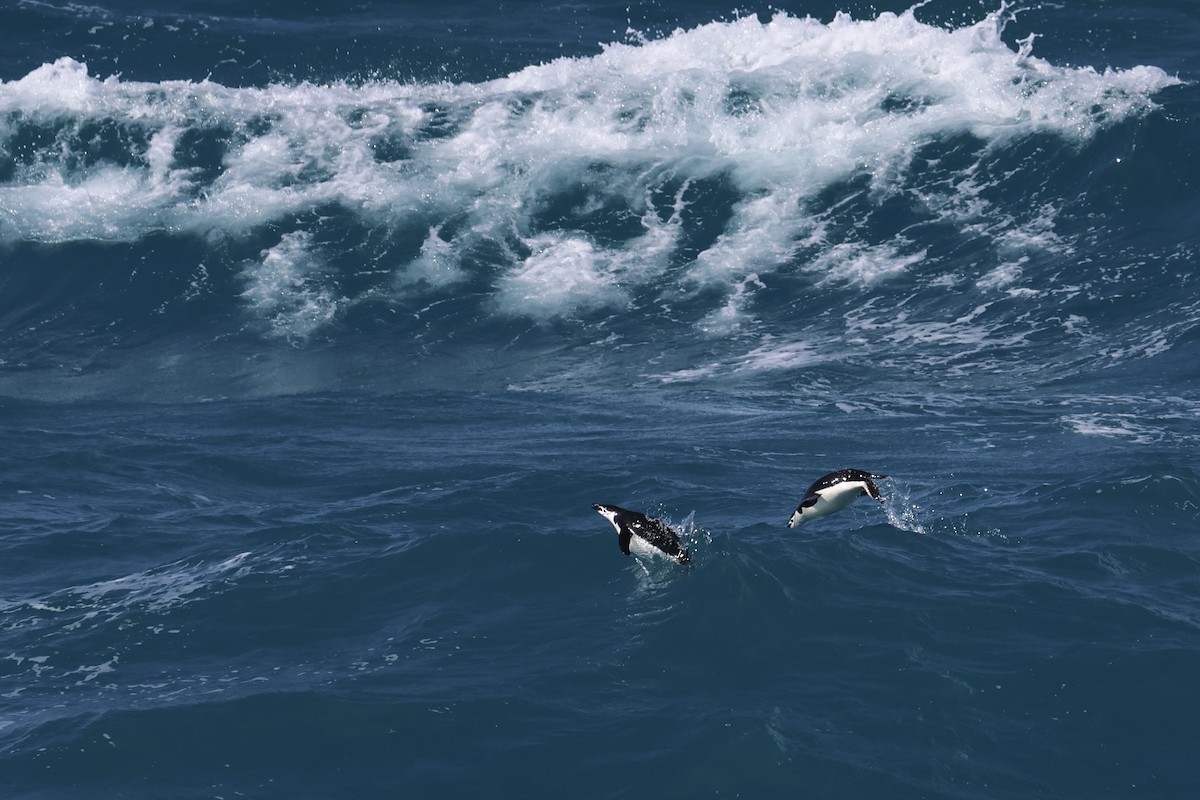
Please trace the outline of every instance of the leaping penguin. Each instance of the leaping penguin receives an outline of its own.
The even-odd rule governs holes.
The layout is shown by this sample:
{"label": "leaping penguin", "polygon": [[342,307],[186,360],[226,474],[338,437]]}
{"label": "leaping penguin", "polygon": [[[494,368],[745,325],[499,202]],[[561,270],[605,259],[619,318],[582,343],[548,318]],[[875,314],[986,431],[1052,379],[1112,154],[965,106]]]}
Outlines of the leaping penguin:
{"label": "leaping penguin", "polygon": [[887,478],[886,475],[875,474],[855,469],[843,469],[825,475],[811,485],[787,523],[787,527],[794,528],[807,521],[834,513],[843,509],[860,496],[867,495],[880,502],[885,500],[872,480]]}
{"label": "leaping penguin", "polygon": [[621,551],[627,555],[631,555],[631,548],[641,554],[664,556],[680,564],[688,564],[691,559],[688,550],[682,547],[678,534],[662,521],[637,512],[624,509],[614,505],[604,504],[593,504],[592,508],[609,521],[614,527],[619,535],[618,543]]}

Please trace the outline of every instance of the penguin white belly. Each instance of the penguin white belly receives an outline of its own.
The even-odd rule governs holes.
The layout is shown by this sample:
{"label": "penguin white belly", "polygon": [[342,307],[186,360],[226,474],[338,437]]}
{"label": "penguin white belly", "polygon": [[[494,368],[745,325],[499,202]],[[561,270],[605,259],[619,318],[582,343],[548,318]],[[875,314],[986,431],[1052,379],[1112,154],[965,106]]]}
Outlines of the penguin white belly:
{"label": "penguin white belly", "polygon": [[631,553],[644,558],[665,558],[673,561],[671,556],[662,550],[641,537],[634,534],[630,539],[629,545]]}
{"label": "penguin white belly", "polygon": [[809,513],[814,516],[824,516],[843,510],[856,499],[866,493],[864,484],[860,482],[843,482],[818,492],[818,501]]}

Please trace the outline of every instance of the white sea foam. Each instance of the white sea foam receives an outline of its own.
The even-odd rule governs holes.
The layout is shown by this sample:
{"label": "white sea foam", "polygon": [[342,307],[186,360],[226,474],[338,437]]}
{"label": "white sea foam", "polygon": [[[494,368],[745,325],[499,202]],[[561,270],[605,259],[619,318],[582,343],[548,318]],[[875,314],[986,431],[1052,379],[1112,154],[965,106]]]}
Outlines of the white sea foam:
{"label": "white sea foam", "polygon": [[333,318],[340,302],[331,289],[320,285],[321,260],[314,248],[311,235],[303,231],[285,234],[278,245],[263,252],[261,262],[247,268],[249,286],[242,295],[270,324],[273,333],[286,338],[302,339]]}
{"label": "white sea foam", "polygon": [[[59,653],[63,637],[74,638],[94,629],[110,626],[118,630],[138,629],[156,634],[181,632],[159,624],[146,624],[183,606],[207,597],[251,573],[250,553],[240,553],[217,562],[178,562],[118,577],[63,589],[43,598],[28,598],[0,603],[4,629],[26,629],[31,641],[42,642],[37,648]],[[25,672],[31,680],[77,676],[74,681],[84,685],[115,671],[120,660],[120,654],[110,654],[109,659],[93,664],[71,665],[41,651],[30,654],[11,654],[7,657]]]}
{"label": "white sea foam", "polygon": [[[874,197],[898,193],[920,147],[952,136],[971,135],[985,151],[1040,131],[1083,143],[1103,127],[1153,108],[1152,95],[1178,81],[1152,66],[1113,70],[1056,66],[1032,54],[1032,37],[1013,50],[999,35],[1012,15],[1004,9],[971,26],[950,30],[919,22],[916,10],[863,21],[841,14],[828,23],[779,13],[766,23],[753,16],[676,31],[665,38],[609,45],[593,57],[560,59],[481,84],[309,83],[237,89],[202,81],[136,82],[90,75],[86,65],[65,57],[0,86],[0,149],[8,149],[22,125],[54,130],[55,145],[19,162],[0,192],[0,241],[134,241],[153,232],[184,232],[229,239],[336,205],[379,232],[429,230],[421,250],[387,264],[395,291],[444,290],[466,280],[486,281],[499,312],[541,320],[627,306],[639,294],[715,291],[719,298],[702,325],[718,333],[736,332],[770,275],[795,269],[798,252],[815,253],[803,266],[828,281],[869,285],[906,272],[925,255],[918,244],[824,240],[823,220],[808,208],[824,189],[856,177],[866,179]],[[278,336],[304,338],[359,300],[317,280],[322,257],[308,232],[286,235],[246,269],[245,303]],[[914,193],[935,213],[990,237],[1001,254],[1038,242],[1054,244],[1053,213],[1032,220],[997,220],[971,171]],[[729,195],[722,229],[680,263],[681,224],[703,182],[722,181]],[[124,153],[91,153],[81,130],[99,121],[131,132]],[[623,240],[599,237],[580,221],[609,208],[614,218],[641,218],[641,228]],[[1019,269],[999,267],[980,281],[980,289],[1018,288]],[[215,143],[219,164],[189,161],[187,141],[199,138]],[[482,275],[471,256],[487,244],[502,262]],[[565,202],[563,214],[543,213]],[[680,279],[662,280],[674,268]]]}
{"label": "white sea foam", "polygon": [[707,379],[716,376],[743,376],[748,374],[768,372],[798,372],[808,367],[836,359],[840,353],[819,350],[806,341],[792,341],[768,335],[746,353],[718,360],[699,366],[658,374],[651,376],[664,383],[685,383]]}
{"label": "white sea foam", "polygon": [[532,240],[533,252],[518,266],[499,280],[498,303],[508,313],[531,314],[536,317],[567,311],[575,311],[615,304],[621,301],[623,294],[616,284],[615,263],[609,254],[599,250],[586,240],[543,235]]}
{"label": "white sea foam", "polygon": [[[49,620],[55,620],[54,629],[58,631],[74,631],[120,620],[132,612],[158,614],[191,602],[198,593],[249,574],[248,560],[251,553],[241,553],[216,563],[176,563],[111,579],[63,589],[46,598],[31,598],[6,602],[0,609],[10,616],[5,623],[12,627],[42,626]],[[25,620],[18,619],[21,612],[31,612],[31,616]]]}
{"label": "white sea foam", "polygon": [[396,279],[399,284],[409,284],[420,281],[432,287],[445,287],[465,280],[467,274],[459,265],[454,249],[449,242],[442,238],[440,227],[432,227],[423,243],[419,254]]}
{"label": "white sea foam", "polygon": [[1081,435],[1125,440],[1137,444],[1151,444],[1163,440],[1166,435],[1163,430],[1152,425],[1132,414],[1124,413],[1086,413],[1065,416],[1062,421],[1074,432]]}
{"label": "white sea foam", "polygon": [[69,594],[77,599],[77,607],[100,606],[108,613],[118,612],[123,613],[133,608],[148,611],[159,612],[183,603],[187,597],[220,581],[233,579],[246,574],[245,563],[251,553],[241,553],[218,563],[194,565],[175,564],[161,569],[149,570],[110,580],[97,582],[69,590]]}
{"label": "white sea foam", "polygon": [[860,243],[841,243],[827,248],[804,269],[823,275],[822,282],[843,282],[861,284],[870,284],[896,273],[901,272],[925,259],[925,251],[904,253],[900,248],[901,243],[870,246]]}

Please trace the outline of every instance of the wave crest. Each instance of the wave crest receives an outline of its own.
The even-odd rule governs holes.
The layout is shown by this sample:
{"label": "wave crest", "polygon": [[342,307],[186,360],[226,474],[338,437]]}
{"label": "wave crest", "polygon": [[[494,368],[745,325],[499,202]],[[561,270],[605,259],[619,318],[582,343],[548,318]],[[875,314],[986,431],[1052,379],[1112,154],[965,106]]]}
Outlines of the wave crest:
{"label": "wave crest", "polygon": [[[1033,55],[1032,35],[1009,47],[1002,36],[1013,15],[1005,6],[976,24],[952,30],[923,23],[911,11],[858,21],[842,13],[828,23],[787,15],[710,23],[655,39],[608,45],[595,57],[559,59],[483,83],[366,82],[230,88],[208,81],[137,82],[93,77],[84,64],[65,57],[0,86],[0,242],[33,254],[28,245],[128,246],[153,261],[166,240],[193,257],[157,267],[187,272],[162,296],[159,284],[138,296],[146,322],[158,311],[203,297],[244,328],[299,344],[340,324],[363,331],[456,305],[474,324],[515,319],[551,324],[621,315],[637,321],[601,330],[601,335],[647,335],[682,324],[706,336],[780,335],[815,294],[831,310],[901,278],[945,297],[958,287],[1034,297],[1053,290],[1036,262],[1067,255],[1076,242],[1056,221],[1078,192],[1056,168],[1110,128],[1155,109],[1153,95],[1179,82],[1154,66],[1112,71],[1056,66]],[[461,315],[442,332],[461,329]]]}

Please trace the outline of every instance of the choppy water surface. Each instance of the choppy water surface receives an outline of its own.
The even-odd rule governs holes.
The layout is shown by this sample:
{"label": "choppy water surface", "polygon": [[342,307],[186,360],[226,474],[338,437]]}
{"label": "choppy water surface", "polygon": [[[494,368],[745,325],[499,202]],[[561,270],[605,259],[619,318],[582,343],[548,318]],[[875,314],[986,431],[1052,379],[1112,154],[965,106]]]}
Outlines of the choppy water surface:
{"label": "choppy water surface", "polygon": [[[588,796],[1184,797],[1195,784],[1194,677],[1200,664],[1196,238],[1197,12],[1183,2],[1039,7],[949,3],[735,10],[710,5],[441,7],[193,3],[184,10],[14,2],[0,11],[8,54],[0,58],[0,485],[7,512],[0,539],[0,785],[9,797],[197,797],[582,793]],[[593,502],[615,503],[669,519],[693,548],[692,567],[625,557]],[[813,478],[847,465],[886,473],[884,506],[867,501],[793,531],[782,526]]]}

